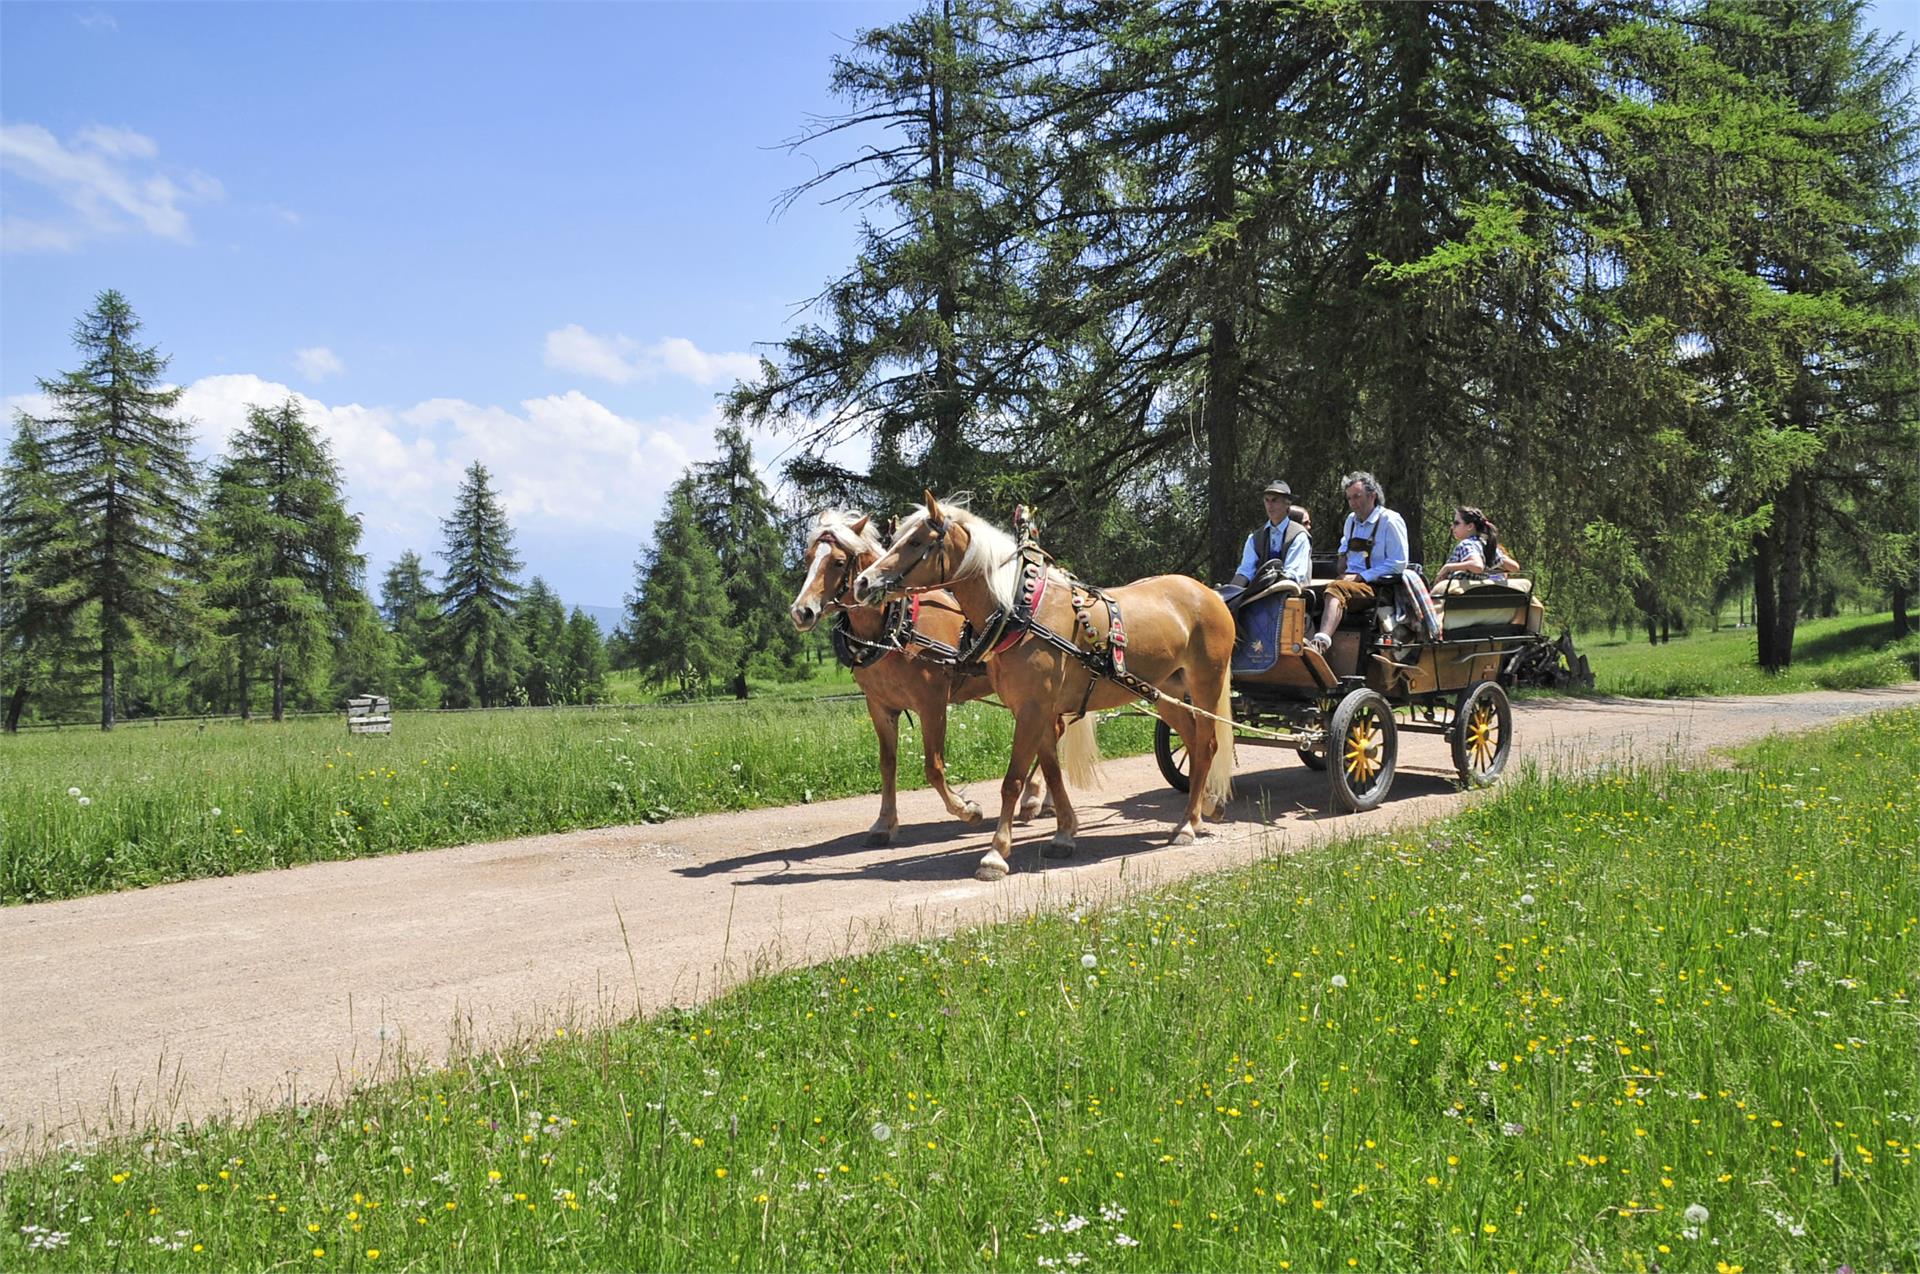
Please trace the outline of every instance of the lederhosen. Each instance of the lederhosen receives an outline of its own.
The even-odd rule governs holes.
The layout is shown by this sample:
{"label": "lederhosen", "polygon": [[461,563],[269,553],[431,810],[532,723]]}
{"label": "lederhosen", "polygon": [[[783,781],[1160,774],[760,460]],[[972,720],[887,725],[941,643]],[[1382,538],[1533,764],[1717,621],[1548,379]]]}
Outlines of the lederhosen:
{"label": "lederhosen", "polygon": [[[1384,509],[1377,507],[1373,519],[1373,533],[1364,539],[1352,534],[1343,534],[1339,565],[1342,573],[1350,569],[1348,563],[1352,552],[1364,553],[1363,570],[1371,567],[1380,524],[1384,517]],[[1373,583],[1364,580],[1358,581],[1335,580],[1326,586],[1326,593],[1339,597],[1349,611],[1360,605],[1371,605],[1375,596]],[[1348,516],[1357,532],[1361,524],[1350,512]]]}

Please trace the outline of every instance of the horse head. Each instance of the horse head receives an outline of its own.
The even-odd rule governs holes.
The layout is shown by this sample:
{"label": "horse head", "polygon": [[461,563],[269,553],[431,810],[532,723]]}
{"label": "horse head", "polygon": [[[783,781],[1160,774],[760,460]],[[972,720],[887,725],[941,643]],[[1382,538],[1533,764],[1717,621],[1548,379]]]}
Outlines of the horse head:
{"label": "horse head", "polygon": [[899,591],[921,591],[951,582],[948,576],[949,566],[963,561],[970,535],[962,514],[941,507],[930,491],[925,493],[925,505],[903,520],[885,554],[859,573],[853,584],[853,597],[858,604],[876,604]]}
{"label": "horse head", "polygon": [[850,515],[829,510],[819,516],[808,549],[808,572],[788,612],[798,631],[810,631],[828,610],[848,606],[854,580],[861,569],[883,553],[885,549],[869,529],[869,516],[863,515],[856,520]]}

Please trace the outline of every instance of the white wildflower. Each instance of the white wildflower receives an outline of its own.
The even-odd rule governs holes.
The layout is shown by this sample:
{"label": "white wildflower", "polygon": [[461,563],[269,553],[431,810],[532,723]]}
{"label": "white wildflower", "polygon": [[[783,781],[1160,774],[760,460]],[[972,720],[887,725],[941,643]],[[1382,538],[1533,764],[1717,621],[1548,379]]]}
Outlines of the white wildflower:
{"label": "white wildflower", "polygon": [[890,1139],[892,1135],[892,1129],[885,1122],[876,1122],[871,1129],[871,1134],[876,1141],[884,1142]]}
{"label": "white wildflower", "polygon": [[1082,955],[1080,962],[1083,968],[1092,969],[1097,967],[1098,963],[1098,957],[1092,953],[1087,953]]}
{"label": "white wildflower", "polygon": [[1536,901],[1535,896],[1530,893],[1525,893],[1520,896],[1520,903],[1524,906],[1533,906]]}
{"label": "white wildflower", "polygon": [[1685,1210],[1683,1215],[1688,1222],[1696,1226],[1705,1224],[1710,1218],[1710,1211],[1704,1206],[1696,1203],[1688,1206]]}

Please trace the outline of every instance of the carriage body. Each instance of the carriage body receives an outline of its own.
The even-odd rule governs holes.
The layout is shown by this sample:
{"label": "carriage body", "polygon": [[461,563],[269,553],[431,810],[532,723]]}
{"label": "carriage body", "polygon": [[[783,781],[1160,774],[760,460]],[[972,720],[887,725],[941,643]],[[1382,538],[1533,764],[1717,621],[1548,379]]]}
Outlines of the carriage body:
{"label": "carriage body", "polygon": [[[1240,741],[1292,747],[1308,766],[1328,773],[1335,808],[1349,811],[1371,810],[1384,800],[1393,777],[1399,731],[1445,734],[1449,739],[1461,781],[1473,786],[1496,780],[1511,750],[1512,713],[1506,692],[1516,667],[1536,657],[1543,642],[1544,609],[1524,578],[1497,584],[1449,579],[1433,590],[1445,626],[1433,637],[1386,584],[1376,590],[1376,606],[1349,612],[1324,656],[1306,643],[1313,628],[1306,594],[1273,594],[1242,607],[1232,670],[1234,718]],[[1155,736],[1163,773],[1178,787],[1177,741],[1162,727]]]}

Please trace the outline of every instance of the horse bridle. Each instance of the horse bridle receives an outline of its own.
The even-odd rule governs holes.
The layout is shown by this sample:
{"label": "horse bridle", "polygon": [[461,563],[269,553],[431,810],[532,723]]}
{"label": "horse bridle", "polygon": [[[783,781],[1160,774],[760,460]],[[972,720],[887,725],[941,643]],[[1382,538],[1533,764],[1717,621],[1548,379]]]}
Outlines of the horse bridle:
{"label": "horse bridle", "polygon": [[948,519],[935,519],[929,514],[923,523],[930,530],[932,538],[914,559],[877,581],[879,593],[884,596],[895,592],[922,593],[948,587],[958,581],[948,580],[908,588],[903,585],[905,577],[936,552],[944,553],[949,527]]}
{"label": "horse bridle", "polygon": [[[857,552],[848,549],[843,562],[842,575],[838,589],[823,602],[823,609],[845,611],[861,604],[849,603],[847,597],[859,572]],[[814,544],[838,546],[830,531],[822,531],[815,539]]]}

